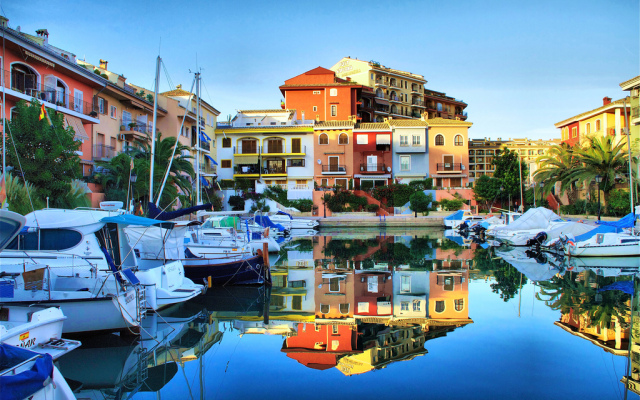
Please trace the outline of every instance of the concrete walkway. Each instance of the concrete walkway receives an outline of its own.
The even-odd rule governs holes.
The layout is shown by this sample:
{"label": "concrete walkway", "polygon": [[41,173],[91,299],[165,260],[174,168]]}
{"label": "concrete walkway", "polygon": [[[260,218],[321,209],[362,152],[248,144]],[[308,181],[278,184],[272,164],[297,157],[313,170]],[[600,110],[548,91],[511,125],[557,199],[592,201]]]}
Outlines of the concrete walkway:
{"label": "concrete walkway", "polygon": [[349,216],[331,217],[316,217],[321,227],[444,227],[442,216],[418,216],[416,219],[414,216],[403,215],[401,216],[389,216],[385,217],[361,216],[347,217]]}

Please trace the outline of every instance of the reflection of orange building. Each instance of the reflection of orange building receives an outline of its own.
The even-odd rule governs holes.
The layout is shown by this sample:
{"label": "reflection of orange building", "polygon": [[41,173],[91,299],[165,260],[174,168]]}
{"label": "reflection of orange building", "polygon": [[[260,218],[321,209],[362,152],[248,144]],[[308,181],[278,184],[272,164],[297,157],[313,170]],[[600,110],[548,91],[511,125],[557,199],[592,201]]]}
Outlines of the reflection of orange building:
{"label": "reflection of orange building", "polygon": [[357,330],[355,325],[345,325],[335,324],[325,325],[301,323],[297,325],[297,335],[286,338],[281,351],[287,353],[287,356],[310,368],[322,370],[328,369],[336,366],[340,357],[344,355],[360,352],[357,348]]}
{"label": "reflection of orange building", "polygon": [[[442,319],[451,320],[469,320],[468,303],[468,299],[469,295],[468,284],[469,273],[467,268],[460,268],[456,262],[461,260],[442,261],[449,265],[445,266],[434,264],[434,272],[430,274],[429,311],[429,317],[438,320]],[[465,260],[463,262],[467,263],[469,261]]]}
{"label": "reflection of orange building", "polygon": [[325,269],[317,266],[315,274],[315,289],[316,311],[316,318],[339,319],[352,318],[354,313],[352,306],[354,302],[353,271],[341,269]]}

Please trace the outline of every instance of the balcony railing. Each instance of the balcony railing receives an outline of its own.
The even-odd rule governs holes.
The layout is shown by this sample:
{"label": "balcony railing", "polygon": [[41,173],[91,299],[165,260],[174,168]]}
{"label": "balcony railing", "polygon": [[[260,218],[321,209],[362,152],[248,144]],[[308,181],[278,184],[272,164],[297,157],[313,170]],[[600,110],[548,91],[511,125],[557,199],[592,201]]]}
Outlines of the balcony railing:
{"label": "balcony railing", "polygon": [[121,119],[121,131],[133,131],[145,134],[151,133],[151,124],[143,123],[145,122],[134,121],[127,119]]}
{"label": "balcony railing", "polygon": [[216,174],[217,172],[217,168],[214,164],[212,167],[209,162],[205,161],[205,162],[200,164],[200,172],[206,174]]}
{"label": "balcony railing", "polygon": [[322,173],[333,173],[346,174],[346,165],[332,164],[323,164],[322,167]]}
{"label": "balcony railing", "polygon": [[389,112],[388,108],[382,107],[377,107],[375,110],[375,112],[379,113],[383,113],[388,114]]}
{"label": "balcony railing", "polygon": [[114,157],[117,153],[115,147],[102,144],[96,144],[93,148],[93,159],[108,160]]}
{"label": "balcony railing", "polygon": [[260,154],[262,150],[261,146],[245,146],[243,147],[241,143],[240,146],[234,146],[233,149],[233,153],[236,154]]}
{"label": "balcony railing", "polygon": [[413,99],[411,104],[415,106],[424,107],[424,102],[420,100],[416,99]]}
{"label": "balcony railing", "polygon": [[389,95],[382,94],[380,93],[376,93],[376,97],[378,98],[385,99],[389,100]]}
{"label": "balcony railing", "polygon": [[437,166],[437,171],[459,171],[463,170],[463,165],[459,163],[438,163]]}
{"label": "balcony railing", "polygon": [[376,85],[385,86],[387,86],[387,82],[386,84],[383,80],[380,79],[377,79],[375,82]]}
{"label": "balcony railing", "polygon": [[361,163],[360,166],[360,171],[364,173],[371,172],[371,173],[375,173],[386,172],[386,164],[382,163]]}
{"label": "balcony railing", "polygon": [[640,107],[633,107],[631,110],[631,116],[632,118],[636,118],[640,117]]}
{"label": "balcony railing", "polygon": [[403,100],[400,97],[396,96],[390,95],[389,98],[390,101],[400,102]]}

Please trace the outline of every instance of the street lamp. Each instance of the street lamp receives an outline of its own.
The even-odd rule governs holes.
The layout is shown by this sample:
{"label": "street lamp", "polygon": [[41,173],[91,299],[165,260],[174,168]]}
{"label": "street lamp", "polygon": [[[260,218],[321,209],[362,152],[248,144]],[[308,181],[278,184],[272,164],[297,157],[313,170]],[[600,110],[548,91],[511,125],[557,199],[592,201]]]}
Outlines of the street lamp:
{"label": "street lamp", "polygon": [[531,188],[533,189],[534,193],[534,208],[537,208],[536,201],[536,189],[535,191],[536,183],[534,182],[531,183]]}
{"label": "street lamp", "polygon": [[602,182],[602,178],[600,175],[596,175],[595,179],[598,185],[598,201],[599,205],[598,210],[598,221],[602,220],[601,219],[601,210],[600,191],[600,183]]}
{"label": "street lamp", "polygon": [[541,204],[544,197],[544,192],[543,190],[544,186],[544,182],[540,182],[541,194]]}

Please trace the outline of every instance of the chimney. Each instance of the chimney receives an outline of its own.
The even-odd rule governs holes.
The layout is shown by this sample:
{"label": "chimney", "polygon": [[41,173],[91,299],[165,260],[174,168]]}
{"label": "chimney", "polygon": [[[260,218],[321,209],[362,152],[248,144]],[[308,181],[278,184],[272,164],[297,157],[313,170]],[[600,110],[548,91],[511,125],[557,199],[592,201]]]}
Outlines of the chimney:
{"label": "chimney", "polygon": [[304,124],[305,117],[305,113],[306,112],[302,111],[301,116],[302,121]]}
{"label": "chimney", "polygon": [[603,106],[610,104],[612,99],[609,97],[604,97],[603,100]]}
{"label": "chimney", "polygon": [[3,27],[1,28],[6,29],[8,26],[8,18],[4,17],[5,16],[0,16],[0,27]]}
{"label": "chimney", "polygon": [[176,87],[176,89],[180,90],[181,88],[182,90],[182,85],[180,84],[179,83]]}
{"label": "chimney", "polygon": [[346,77],[346,81],[349,82],[351,82],[351,77]]}
{"label": "chimney", "polygon": [[100,60],[100,68],[104,70],[107,70],[108,61],[101,59]]}
{"label": "chimney", "polygon": [[36,32],[37,36],[43,39],[44,39],[44,44],[48,44],[48,40],[49,34],[47,30],[48,29],[37,29]]}

